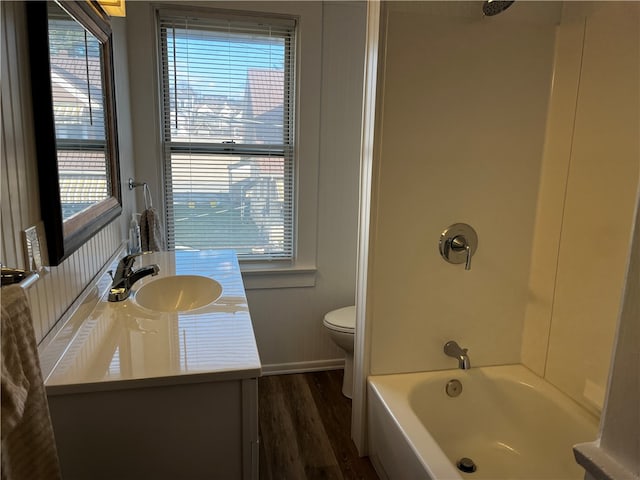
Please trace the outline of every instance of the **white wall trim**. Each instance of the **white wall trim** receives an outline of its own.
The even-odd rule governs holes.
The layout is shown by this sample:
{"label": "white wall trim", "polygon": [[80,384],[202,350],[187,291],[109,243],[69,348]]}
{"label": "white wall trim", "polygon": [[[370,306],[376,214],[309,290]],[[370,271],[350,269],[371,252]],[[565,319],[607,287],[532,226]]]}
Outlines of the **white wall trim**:
{"label": "white wall trim", "polygon": [[629,468],[619,462],[608,452],[600,447],[598,442],[580,443],[573,447],[576,462],[584,468],[589,476],[597,480],[606,480],[639,479],[638,475]]}
{"label": "white wall trim", "polygon": [[361,456],[367,455],[366,436],[367,412],[366,403],[367,379],[370,369],[370,329],[366,323],[367,283],[368,276],[371,205],[371,191],[373,171],[375,135],[376,96],[380,34],[380,0],[367,1],[367,23],[365,53],[361,152],[360,169],[360,192],[357,271],[356,282],[356,329],[354,351],[354,367],[351,436]]}
{"label": "white wall trim", "polygon": [[275,269],[259,271],[260,270],[243,270],[241,265],[242,276],[244,284],[246,290],[258,289],[314,287],[316,283],[316,274],[317,270],[314,268],[303,268]]}
{"label": "white wall trim", "polygon": [[319,371],[339,369],[344,368],[344,358],[337,358],[333,359],[315,361],[271,364],[262,364],[262,376],[310,372]]}

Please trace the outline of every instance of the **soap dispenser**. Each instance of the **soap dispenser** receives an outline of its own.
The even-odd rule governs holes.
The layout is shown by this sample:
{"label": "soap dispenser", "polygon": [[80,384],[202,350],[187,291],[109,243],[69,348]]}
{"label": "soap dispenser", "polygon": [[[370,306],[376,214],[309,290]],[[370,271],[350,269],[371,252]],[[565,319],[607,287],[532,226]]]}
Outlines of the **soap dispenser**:
{"label": "soap dispenser", "polygon": [[128,244],[129,250],[129,254],[139,253],[141,250],[141,245],[140,228],[136,217],[137,215],[136,213],[132,213],[131,218],[129,230],[129,239]]}

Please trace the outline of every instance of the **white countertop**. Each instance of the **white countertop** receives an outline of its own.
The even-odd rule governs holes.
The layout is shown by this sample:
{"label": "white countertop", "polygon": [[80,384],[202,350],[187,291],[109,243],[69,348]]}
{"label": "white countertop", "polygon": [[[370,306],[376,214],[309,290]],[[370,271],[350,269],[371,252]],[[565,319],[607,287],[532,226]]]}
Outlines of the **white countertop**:
{"label": "white countertop", "polygon": [[[108,302],[105,293],[89,314],[64,326],[56,336],[65,342],[64,351],[49,374],[45,373],[45,383],[48,395],[185,383],[259,377],[262,370],[241,275],[235,253],[230,250],[190,251],[162,252],[139,257],[134,268],[157,263],[160,269],[158,276],[143,278],[134,285],[129,299],[121,302]],[[140,308],[133,299],[137,290],[148,283],[167,275],[200,275],[214,279],[222,285],[222,293],[219,299],[207,306],[184,313],[162,313]],[[61,344],[54,339],[51,348]]]}

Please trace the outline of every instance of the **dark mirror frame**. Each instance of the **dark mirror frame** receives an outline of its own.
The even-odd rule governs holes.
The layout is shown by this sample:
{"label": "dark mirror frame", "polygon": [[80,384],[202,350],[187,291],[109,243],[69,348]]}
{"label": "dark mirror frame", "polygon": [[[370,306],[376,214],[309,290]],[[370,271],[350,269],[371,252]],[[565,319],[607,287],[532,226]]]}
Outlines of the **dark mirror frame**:
{"label": "dark mirror frame", "polygon": [[77,22],[96,37],[101,44],[103,67],[102,76],[104,95],[107,170],[111,187],[111,196],[91,206],[63,222],[59,181],[49,55],[47,1],[26,1],[26,7],[28,30],[35,137],[38,170],[41,213],[47,244],[49,265],[58,265],[86,242],[94,235],[120,215],[122,210],[115,99],[115,94],[110,19],[95,1],[73,1],[55,2]]}

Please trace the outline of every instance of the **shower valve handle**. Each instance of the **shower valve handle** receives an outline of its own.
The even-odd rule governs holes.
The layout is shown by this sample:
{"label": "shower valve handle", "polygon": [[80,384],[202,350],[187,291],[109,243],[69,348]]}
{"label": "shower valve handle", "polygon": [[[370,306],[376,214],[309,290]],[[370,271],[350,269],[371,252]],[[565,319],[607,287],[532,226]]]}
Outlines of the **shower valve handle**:
{"label": "shower valve handle", "polygon": [[466,253],[465,270],[470,270],[471,268],[471,259],[472,255],[470,246],[466,244],[465,249]]}
{"label": "shower valve handle", "polygon": [[478,242],[478,238],[474,229],[466,224],[458,223],[452,225],[441,233],[439,245],[440,254],[447,262],[456,264],[465,263],[465,270],[471,270],[471,265],[472,257],[477,249]]}
{"label": "shower valve handle", "polygon": [[471,270],[471,260],[472,254],[471,247],[463,235],[456,235],[451,241],[451,249],[458,252],[464,251],[466,255],[465,264],[465,270]]}

